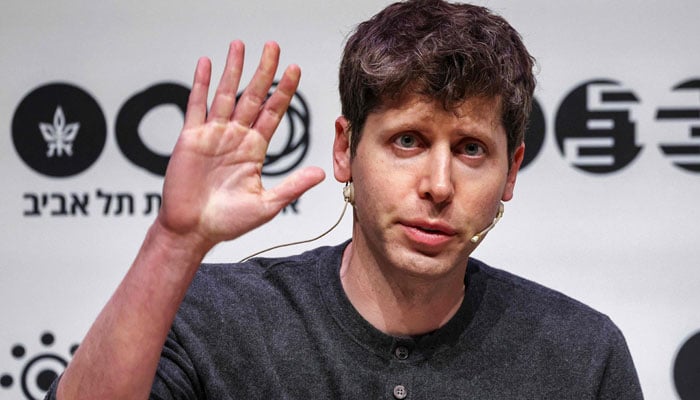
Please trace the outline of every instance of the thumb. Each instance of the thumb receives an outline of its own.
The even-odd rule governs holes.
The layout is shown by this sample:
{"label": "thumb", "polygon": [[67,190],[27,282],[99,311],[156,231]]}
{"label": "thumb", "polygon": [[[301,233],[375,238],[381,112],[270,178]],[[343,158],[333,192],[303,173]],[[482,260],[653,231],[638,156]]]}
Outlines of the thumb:
{"label": "thumb", "polygon": [[320,167],[306,167],[295,171],[287,177],[279,184],[273,188],[267,191],[269,204],[278,209],[278,211],[300,197],[304,193],[325,179],[325,173]]}

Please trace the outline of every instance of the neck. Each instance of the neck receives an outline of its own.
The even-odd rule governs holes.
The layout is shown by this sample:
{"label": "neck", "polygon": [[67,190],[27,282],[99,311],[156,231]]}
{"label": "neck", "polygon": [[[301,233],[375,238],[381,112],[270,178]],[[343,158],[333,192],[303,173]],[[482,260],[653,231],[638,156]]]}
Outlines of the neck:
{"label": "neck", "polygon": [[350,301],[360,314],[374,327],[387,334],[395,336],[411,336],[423,334],[436,330],[446,324],[456,313],[461,306],[465,291],[464,286],[465,267],[448,276],[435,278],[408,276],[391,268],[383,268],[370,258],[361,256],[351,242],[344,251],[340,274],[342,285]]}

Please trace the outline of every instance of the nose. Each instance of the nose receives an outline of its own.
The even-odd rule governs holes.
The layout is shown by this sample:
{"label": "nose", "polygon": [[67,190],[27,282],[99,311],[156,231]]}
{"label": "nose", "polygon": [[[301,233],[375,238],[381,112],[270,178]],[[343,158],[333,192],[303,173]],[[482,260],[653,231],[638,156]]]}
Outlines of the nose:
{"label": "nose", "polygon": [[433,147],[427,155],[427,163],[421,172],[422,176],[419,186],[420,196],[437,204],[445,203],[451,201],[454,195],[454,188],[452,172],[452,154],[450,148],[444,149]]}

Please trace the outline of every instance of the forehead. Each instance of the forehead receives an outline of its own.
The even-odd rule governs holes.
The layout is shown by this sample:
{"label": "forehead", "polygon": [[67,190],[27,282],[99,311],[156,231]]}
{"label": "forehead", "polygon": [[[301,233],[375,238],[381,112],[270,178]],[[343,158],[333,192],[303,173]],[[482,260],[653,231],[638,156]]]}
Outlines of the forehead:
{"label": "forehead", "polygon": [[482,130],[486,133],[493,133],[502,131],[505,136],[501,115],[501,97],[471,97],[461,102],[451,105],[446,105],[438,100],[429,97],[412,94],[388,101],[384,101],[378,109],[368,115],[368,122],[372,120],[390,125],[402,125],[407,124],[412,125],[441,126],[450,125],[456,129],[473,130]]}

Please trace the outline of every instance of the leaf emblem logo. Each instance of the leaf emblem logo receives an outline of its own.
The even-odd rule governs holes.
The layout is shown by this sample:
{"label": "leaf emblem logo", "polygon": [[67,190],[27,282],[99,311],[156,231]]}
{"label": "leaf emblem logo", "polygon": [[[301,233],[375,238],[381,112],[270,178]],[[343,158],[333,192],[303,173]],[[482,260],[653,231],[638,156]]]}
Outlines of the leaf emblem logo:
{"label": "leaf emblem logo", "polygon": [[59,105],[55,111],[53,119],[53,124],[42,122],[39,123],[39,128],[44,139],[47,144],[48,148],[46,156],[50,158],[55,156],[60,157],[64,155],[71,156],[73,155],[72,145],[80,129],[80,122],[66,124],[66,118],[61,106]]}

